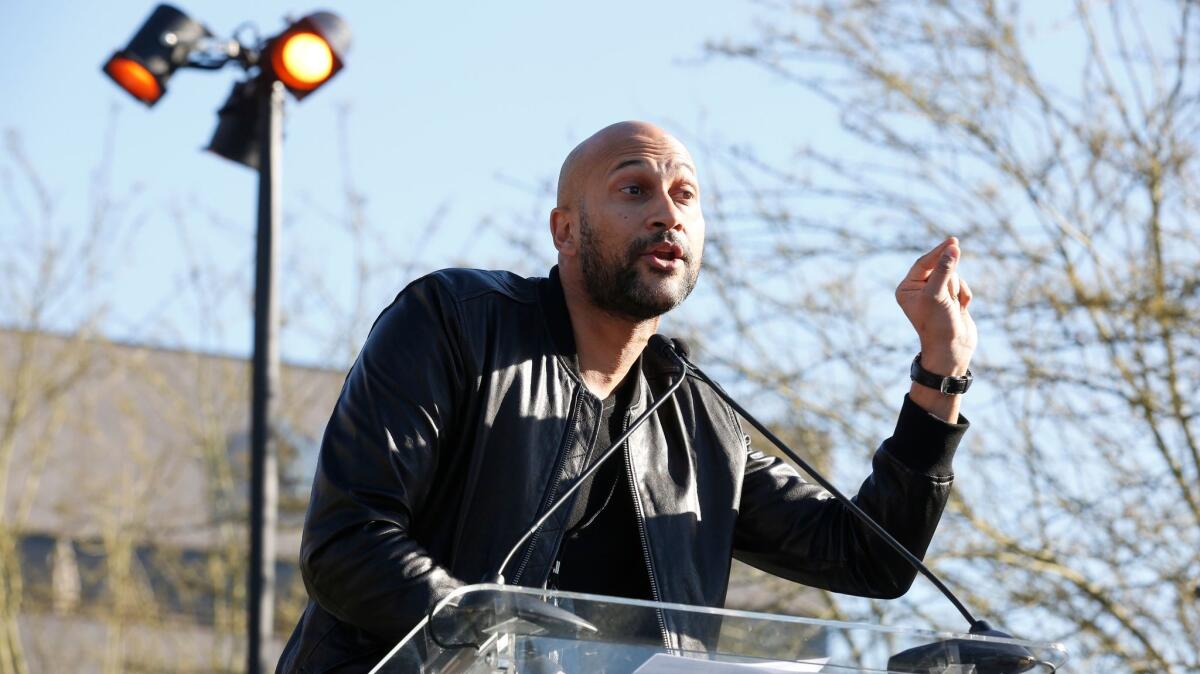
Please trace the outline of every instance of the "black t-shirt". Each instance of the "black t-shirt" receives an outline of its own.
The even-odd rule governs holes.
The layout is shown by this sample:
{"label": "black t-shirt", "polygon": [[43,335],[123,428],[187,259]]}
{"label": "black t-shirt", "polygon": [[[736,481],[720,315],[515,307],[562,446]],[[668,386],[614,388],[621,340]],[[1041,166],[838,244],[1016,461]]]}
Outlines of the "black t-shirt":
{"label": "black t-shirt", "polygon": [[[652,599],[645,555],[642,546],[623,447],[617,450],[577,492],[560,549],[551,585],[562,590],[641,599]],[[624,431],[636,371],[632,371],[604,402],[597,436],[589,460],[596,461]]]}

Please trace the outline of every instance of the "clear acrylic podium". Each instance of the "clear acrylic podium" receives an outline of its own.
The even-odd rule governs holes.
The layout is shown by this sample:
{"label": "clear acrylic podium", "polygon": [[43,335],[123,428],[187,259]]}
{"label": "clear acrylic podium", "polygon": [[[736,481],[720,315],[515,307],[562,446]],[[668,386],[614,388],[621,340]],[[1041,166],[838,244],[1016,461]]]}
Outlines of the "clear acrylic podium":
{"label": "clear acrylic podium", "polygon": [[[1066,660],[1066,650],[1058,644],[868,625],[496,585],[474,585],[459,589],[434,608],[371,672],[382,674],[418,673],[555,674],[597,673],[648,674],[765,674],[811,672],[849,673],[1004,674],[1011,672],[1056,672]],[[959,653],[977,652],[983,645],[997,653],[964,665]],[[897,658],[897,654],[915,648],[920,657]],[[680,631],[689,638],[668,637]]]}

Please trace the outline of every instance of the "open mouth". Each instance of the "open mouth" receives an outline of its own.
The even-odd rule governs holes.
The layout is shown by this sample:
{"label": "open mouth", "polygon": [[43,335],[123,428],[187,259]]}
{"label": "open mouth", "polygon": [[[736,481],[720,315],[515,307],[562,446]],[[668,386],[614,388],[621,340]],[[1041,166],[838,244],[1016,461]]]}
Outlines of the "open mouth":
{"label": "open mouth", "polygon": [[685,255],[682,246],[665,242],[652,247],[641,255],[649,261],[653,267],[662,268],[672,268],[682,264],[685,260]]}

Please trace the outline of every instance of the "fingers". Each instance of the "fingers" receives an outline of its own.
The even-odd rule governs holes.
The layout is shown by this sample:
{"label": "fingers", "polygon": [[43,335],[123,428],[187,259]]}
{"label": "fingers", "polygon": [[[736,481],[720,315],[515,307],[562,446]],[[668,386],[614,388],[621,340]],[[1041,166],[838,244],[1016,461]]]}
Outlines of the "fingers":
{"label": "fingers", "polygon": [[906,280],[924,281],[928,278],[939,262],[945,249],[951,245],[957,245],[957,237],[949,237],[933,249],[916,260],[906,276]]}
{"label": "fingers", "polygon": [[971,301],[973,295],[965,279],[960,279],[959,282],[960,288],[958,296],[960,305],[963,310],[966,310]]}
{"label": "fingers", "polygon": [[954,238],[942,248],[941,254],[937,259],[931,272],[929,273],[925,289],[928,294],[940,297],[944,292],[952,297],[956,297],[958,293],[958,279],[955,273],[960,252],[959,248]]}

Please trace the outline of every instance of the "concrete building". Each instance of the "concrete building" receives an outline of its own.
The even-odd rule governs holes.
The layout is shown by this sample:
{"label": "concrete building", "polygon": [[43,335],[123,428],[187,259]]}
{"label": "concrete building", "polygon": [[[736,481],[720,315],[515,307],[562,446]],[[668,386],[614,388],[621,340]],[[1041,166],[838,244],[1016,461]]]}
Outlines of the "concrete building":
{"label": "concrete building", "polygon": [[[31,672],[242,671],[244,662],[249,367],[247,361],[221,356],[36,333],[0,331],[0,476],[7,601],[1,608],[18,628],[0,639],[0,656],[23,660]],[[286,638],[305,599],[296,570],[300,530],[320,435],[342,384],[344,371],[285,365],[281,373],[281,467],[276,632]]]}

